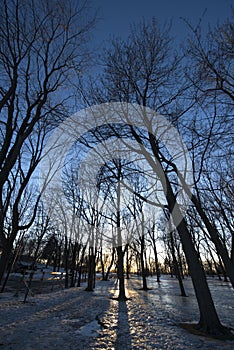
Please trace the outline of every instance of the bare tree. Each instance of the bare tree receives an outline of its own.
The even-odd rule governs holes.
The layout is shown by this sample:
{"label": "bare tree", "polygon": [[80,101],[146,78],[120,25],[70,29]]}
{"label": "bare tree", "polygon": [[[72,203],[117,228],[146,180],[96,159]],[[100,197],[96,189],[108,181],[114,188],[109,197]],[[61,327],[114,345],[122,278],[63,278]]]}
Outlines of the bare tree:
{"label": "bare tree", "polygon": [[[88,60],[87,51],[85,50],[86,36],[93,23],[93,19],[88,20],[84,18],[90,18],[86,1],[73,2],[60,0],[52,3],[46,0],[40,2],[15,0],[1,1],[0,10],[0,72],[1,76],[0,99],[1,123],[0,143],[1,147],[0,156],[0,238],[3,248],[0,265],[0,281],[3,275],[15,239],[19,230],[27,229],[32,225],[40,195],[36,196],[32,199],[34,209],[26,222],[22,220],[23,211],[22,202],[24,197],[28,203],[27,191],[30,181],[40,160],[42,149],[46,135],[64,114],[66,103],[71,94],[67,87],[67,83],[82,70]],[[24,212],[28,213],[26,205]]]}
{"label": "bare tree", "polygon": [[[229,194],[233,172],[232,165],[233,152],[232,148],[233,140],[232,130],[233,118],[233,52],[233,8],[230,17],[222,24],[217,25],[214,29],[210,29],[206,36],[202,36],[201,27],[190,28],[192,34],[186,51],[188,62],[185,71],[186,79],[191,82],[190,93],[190,98],[195,101],[194,108],[190,111],[191,117],[187,125],[187,130],[189,129],[191,153],[193,158],[194,179],[196,194],[191,197],[193,203],[203,222],[208,234],[223,262],[227,274],[234,287],[233,242],[233,216],[229,209],[233,204]],[[222,235],[226,231],[226,236]]]}
{"label": "bare tree", "polygon": [[[135,196],[133,196],[132,201],[128,204],[128,208],[134,220],[134,228],[136,231],[134,239],[135,243],[135,249],[137,252],[140,258],[141,271],[142,279],[142,289],[146,291],[148,290],[147,283],[147,277],[146,254],[146,237],[148,230],[146,229],[146,225],[145,221],[146,221],[145,215],[144,201],[140,199]],[[138,191],[136,192],[141,192],[138,185]]]}
{"label": "bare tree", "polygon": [[154,254],[154,258],[155,270],[157,278],[157,282],[160,283],[160,267],[159,263],[157,243],[156,242],[159,237],[156,234],[157,229],[156,222],[157,221],[155,217],[149,219],[148,227],[148,231],[152,246]]}
{"label": "bare tree", "polygon": [[[183,207],[178,199],[178,194],[182,188],[191,197],[191,192],[184,176],[176,164],[176,158],[178,154],[173,158],[168,152],[154,133],[153,118],[147,117],[146,106],[152,107],[156,110],[169,115],[172,122],[177,126],[181,116],[185,113],[185,108],[181,108],[179,98],[188,86],[179,86],[175,84],[175,79],[178,73],[178,60],[170,55],[168,37],[167,32],[161,32],[154,19],[149,26],[144,22],[133,29],[129,38],[126,42],[114,41],[112,48],[107,52],[105,74],[101,86],[96,94],[91,85],[91,90],[95,97],[90,98],[92,103],[95,99],[99,102],[107,100],[115,101],[136,102],[142,106],[142,117],[147,128],[148,132],[144,132],[136,127],[130,126],[128,135],[138,143],[139,147],[131,150],[144,156],[156,176],[160,179],[165,196],[165,205],[169,212],[179,234],[187,261],[199,307],[200,313],[199,328],[208,333],[231,336],[230,332],[220,323],[206,279],[205,273],[201,264],[185,219],[183,213]],[[115,134],[119,139],[122,135],[118,129]],[[127,148],[128,144],[122,137],[122,141]],[[128,117],[126,117],[126,124],[130,124]],[[192,196],[192,200],[196,200],[196,196]],[[175,180],[176,176],[180,182]]]}

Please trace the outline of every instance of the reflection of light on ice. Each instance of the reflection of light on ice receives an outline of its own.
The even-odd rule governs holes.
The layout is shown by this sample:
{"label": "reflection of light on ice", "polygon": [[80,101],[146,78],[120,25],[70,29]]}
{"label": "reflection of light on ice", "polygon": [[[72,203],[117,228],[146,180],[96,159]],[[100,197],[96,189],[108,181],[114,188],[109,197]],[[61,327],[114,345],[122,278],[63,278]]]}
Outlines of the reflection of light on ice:
{"label": "reflection of light on ice", "polygon": [[[168,275],[161,275],[161,283],[157,284],[155,276],[148,278],[148,285],[151,289],[147,292],[141,291],[142,279],[133,275],[129,280],[125,280],[128,293],[131,298],[125,302],[121,302],[111,299],[118,289],[114,278],[109,281],[97,280],[95,291],[91,294],[78,288],[65,289],[51,293],[37,295],[34,303],[23,304],[17,300],[12,300],[12,293],[3,293],[0,300],[1,310],[5,317],[0,317],[0,324],[1,348],[8,349],[48,349],[52,350],[65,349],[119,349],[123,350],[138,349],[178,349],[182,350],[197,349],[233,350],[233,342],[223,342],[216,340],[208,340],[204,337],[198,337],[177,326],[181,323],[194,324],[199,320],[199,313],[191,278],[185,277],[184,284],[189,297],[185,298],[181,297],[177,279],[173,278]],[[233,290],[230,284],[225,284],[216,278],[208,277],[207,279],[222,322],[229,327],[234,323],[234,305]]]}

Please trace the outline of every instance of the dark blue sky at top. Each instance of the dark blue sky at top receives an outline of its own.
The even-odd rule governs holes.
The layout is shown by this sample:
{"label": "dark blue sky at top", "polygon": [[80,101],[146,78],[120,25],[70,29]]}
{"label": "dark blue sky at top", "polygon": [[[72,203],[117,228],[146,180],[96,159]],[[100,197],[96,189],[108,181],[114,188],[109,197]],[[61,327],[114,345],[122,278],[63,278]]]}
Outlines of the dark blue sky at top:
{"label": "dark blue sky at top", "polygon": [[129,27],[131,23],[138,23],[143,17],[147,20],[152,18],[154,16],[162,25],[166,21],[172,20],[171,34],[175,39],[177,44],[184,39],[188,30],[181,17],[186,19],[195,26],[199,23],[199,19],[202,19],[202,27],[207,30],[207,24],[209,23],[213,25],[218,21],[222,22],[230,14],[231,8],[234,4],[234,0],[198,0],[194,1],[190,0],[95,0],[94,4],[98,11],[98,16],[99,20],[93,33],[92,43],[97,47],[97,49],[102,47],[108,39],[114,35],[122,38],[126,38],[129,32]]}

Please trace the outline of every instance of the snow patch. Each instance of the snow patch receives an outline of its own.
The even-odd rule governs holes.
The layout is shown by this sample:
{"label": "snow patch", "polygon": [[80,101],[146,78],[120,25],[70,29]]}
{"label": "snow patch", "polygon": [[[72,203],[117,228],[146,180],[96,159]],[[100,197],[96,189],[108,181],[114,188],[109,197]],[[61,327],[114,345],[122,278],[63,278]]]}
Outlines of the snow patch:
{"label": "snow patch", "polygon": [[97,333],[101,328],[97,320],[94,320],[89,323],[79,328],[79,329],[76,333],[80,335],[81,334],[86,337],[92,337],[97,335]]}

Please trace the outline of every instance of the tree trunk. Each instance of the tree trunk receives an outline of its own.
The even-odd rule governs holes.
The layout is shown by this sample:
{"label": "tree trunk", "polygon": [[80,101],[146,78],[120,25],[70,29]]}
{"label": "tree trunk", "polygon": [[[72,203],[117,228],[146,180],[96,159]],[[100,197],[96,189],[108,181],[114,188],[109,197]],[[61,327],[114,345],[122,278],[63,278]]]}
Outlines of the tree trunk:
{"label": "tree trunk", "polygon": [[122,237],[121,228],[120,207],[120,196],[121,198],[120,189],[120,188],[121,166],[118,170],[118,174],[117,195],[117,211],[116,215],[117,231],[117,240],[118,244],[117,249],[117,259],[118,257],[117,266],[117,274],[119,282],[119,294],[117,299],[120,301],[123,301],[127,299],[125,293],[124,269],[124,252],[122,248]]}
{"label": "tree trunk", "polygon": [[195,206],[197,211],[199,214],[210,236],[211,241],[213,242],[216,248],[217,252],[221,257],[227,274],[230,279],[233,289],[234,287],[234,261],[230,258],[229,257],[227,249],[220,239],[219,234],[215,226],[211,223],[203,209],[199,200],[195,195],[191,194],[191,192],[184,180],[182,176],[180,174],[180,179],[182,183],[184,189],[188,195]]}
{"label": "tree trunk", "polygon": [[224,278],[224,282],[228,282],[227,275],[220,256],[221,255],[217,254],[218,256],[219,261],[220,269],[222,272]]}
{"label": "tree trunk", "polygon": [[200,319],[197,327],[207,333],[215,335],[223,335],[229,333],[225,327],[221,325],[220,321],[217,314],[210,291],[208,286],[203,268],[200,263],[198,255],[194,247],[191,235],[188,231],[186,223],[183,217],[178,204],[175,197],[168,179],[166,175],[165,176],[166,189],[165,191],[168,204],[169,210],[172,216],[174,222],[178,222],[177,229],[180,236],[184,252],[186,257],[194,288],[199,308],[200,314]]}
{"label": "tree trunk", "polygon": [[9,261],[13,246],[13,245],[14,244],[9,241],[7,241],[4,245],[2,251],[2,253],[0,259],[0,284],[2,280],[5,272],[8,266]]}
{"label": "tree trunk", "polygon": [[61,242],[58,246],[57,261],[57,272],[61,271],[60,270],[61,262],[62,248],[62,240]]}
{"label": "tree trunk", "polygon": [[231,259],[233,266],[234,264],[234,235],[232,235],[232,239],[231,252]]}
{"label": "tree trunk", "polygon": [[93,247],[90,247],[89,250],[88,271],[88,282],[87,286],[85,290],[88,291],[93,291],[94,289],[94,284],[95,266],[95,258],[94,251]]}
{"label": "tree trunk", "polygon": [[119,294],[117,299],[120,301],[128,300],[127,299],[125,293],[125,288],[124,271],[124,251],[122,250],[122,246],[118,246],[120,247],[117,247],[117,254],[118,258],[117,267],[117,274],[119,282]]}
{"label": "tree trunk", "polygon": [[106,280],[105,275],[105,270],[103,258],[103,253],[102,248],[101,246],[100,257],[101,266],[102,276],[102,280],[105,281]]}
{"label": "tree trunk", "polygon": [[42,239],[45,233],[45,231],[43,231],[43,232],[39,238],[37,242],[37,245],[33,259],[33,261],[31,265],[31,270],[28,283],[28,286],[25,293],[24,299],[24,303],[26,303],[27,298],[31,287],[34,274],[35,266],[36,266],[36,262],[38,258],[38,254]]}
{"label": "tree trunk", "polygon": [[115,248],[113,247],[112,249],[112,253],[110,265],[109,265],[105,275],[104,278],[105,281],[107,281],[109,277],[110,271],[113,265],[115,256]]}
{"label": "tree trunk", "polygon": [[182,279],[184,279],[184,272],[183,265],[181,257],[182,256],[180,252],[179,246],[175,246],[175,247],[177,254],[177,258],[179,271]]}
{"label": "tree trunk", "polygon": [[13,259],[11,265],[8,269],[7,274],[4,280],[0,293],[3,293],[9,278],[10,274],[13,270],[16,262],[18,258],[19,254],[22,249],[22,243],[24,235],[24,233],[22,233],[20,238],[18,246],[15,249],[15,251],[13,255]]}
{"label": "tree trunk", "polygon": [[131,267],[129,260],[129,247],[127,244],[126,251],[126,279],[129,279],[130,277],[130,273],[129,269],[130,271],[130,265]]}
{"label": "tree trunk", "polygon": [[210,238],[215,245],[216,249],[218,253],[221,257],[227,274],[229,278],[233,288],[234,288],[234,265],[232,260],[229,256],[226,248],[222,242],[221,241],[216,228],[212,225],[203,210],[200,204],[197,199],[193,195],[192,199],[200,216],[206,227],[209,233],[210,237]]}
{"label": "tree trunk", "polygon": [[157,279],[157,283],[160,283],[160,272],[158,258],[157,249],[154,237],[153,236],[152,242],[153,240],[153,248],[155,260],[155,267]]}
{"label": "tree trunk", "polygon": [[80,287],[81,285],[81,279],[83,266],[84,258],[86,247],[84,246],[82,250],[81,259],[80,257],[78,272],[78,276],[77,287]]}
{"label": "tree trunk", "polygon": [[70,241],[68,245],[68,240],[66,234],[65,236],[65,246],[64,250],[65,258],[65,288],[67,289],[69,286],[69,274],[68,267],[69,257],[70,245]]}
{"label": "tree trunk", "polygon": [[[188,231],[187,224],[183,216],[176,198],[174,194],[167,174],[163,171],[158,153],[157,143],[153,135],[149,134],[150,141],[156,161],[152,162],[152,159],[149,160],[156,174],[161,178],[161,182],[167,202],[169,211],[175,224],[180,237],[188,265],[199,308],[200,316],[198,327],[205,332],[214,335],[231,336],[230,332],[223,326],[221,324],[216,311],[203,268],[200,262],[199,257],[194,245],[190,232]],[[188,189],[187,185],[182,179],[182,184]]]}
{"label": "tree trunk", "polygon": [[217,265],[217,262],[216,262],[211,250],[211,249],[207,241],[208,240],[206,240],[209,253],[214,265],[216,273],[218,276],[219,280],[223,280],[221,279],[220,270]]}
{"label": "tree trunk", "polygon": [[172,228],[169,220],[169,231],[171,247],[172,258],[173,260],[174,271],[179,283],[181,294],[181,296],[186,297],[186,295],[182,279],[179,267],[175,253],[174,241],[173,237]]}
{"label": "tree trunk", "polygon": [[73,247],[72,256],[71,273],[71,278],[70,287],[74,287],[75,285],[75,277],[76,265],[76,261],[78,246],[77,242],[76,241]]}
{"label": "tree trunk", "polygon": [[147,283],[146,273],[144,257],[145,245],[144,234],[142,234],[142,236],[140,240],[141,244],[140,258],[141,262],[142,279],[142,283],[143,283],[142,289],[146,291],[148,290]]}

